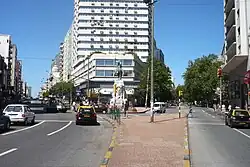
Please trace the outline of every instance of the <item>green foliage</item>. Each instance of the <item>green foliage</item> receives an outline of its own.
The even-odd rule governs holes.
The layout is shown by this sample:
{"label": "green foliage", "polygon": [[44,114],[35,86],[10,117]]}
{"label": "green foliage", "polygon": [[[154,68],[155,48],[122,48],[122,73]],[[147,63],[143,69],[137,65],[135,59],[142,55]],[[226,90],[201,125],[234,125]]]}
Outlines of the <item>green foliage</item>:
{"label": "green foliage", "polygon": [[[171,80],[171,72],[169,68],[165,66],[165,64],[157,60],[154,60],[154,95],[156,100],[157,98],[157,101],[164,101],[172,99],[172,94],[171,92],[173,84]],[[148,69],[151,70],[151,61],[149,60],[141,76],[140,80],[139,91],[141,94],[141,96],[145,96],[147,86],[147,83]],[[151,87],[150,89],[151,78],[150,71],[149,72],[149,98],[147,99],[150,99],[150,93]],[[142,92],[143,91],[145,92],[143,95]]]}
{"label": "green foliage", "polygon": [[42,94],[44,98],[49,97],[50,93],[49,91],[45,91],[47,92],[43,92],[43,94]]}
{"label": "green foliage", "polygon": [[175,90],[175,97],[177,97],[177,99],[179,95],[179,91],[183,91],[184,93],[184,85],[178,85]]}
{"label": "green foliage", "polygon": [[189,61],[188,66],[186,69],[186,71],[183,75],[184,81],[184,97],[187,101],[192,102],[196,100],[197,101],[202,101],[207,100],[209,101],[213,99],[214,94],[215,90],[219,85],[219,80],[217,76],[217,69],[221,66],[221,62],[217,61],[217,56],[213,54],[209,54],[208,56],[203,56],[200,58],[195,59],[195,61]]}
{"label": "green foliage", "polygon": [[63,94],[67,94],[72,91],[73,91],[74,85],[72,82],[67,82],[61,81],[63,82],[59,82],[54,85],[50,90],[50,93],[54,95]]}

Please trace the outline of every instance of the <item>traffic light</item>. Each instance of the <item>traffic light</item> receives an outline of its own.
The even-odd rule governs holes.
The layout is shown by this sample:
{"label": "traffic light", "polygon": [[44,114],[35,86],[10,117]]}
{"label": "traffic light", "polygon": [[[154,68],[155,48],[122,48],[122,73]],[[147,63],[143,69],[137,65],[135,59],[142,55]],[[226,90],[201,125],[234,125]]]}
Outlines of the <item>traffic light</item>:
{"label": "traffic light", "polygon": [[220,68],[218,68],[217,73],[217,75],[219,78],[222,77],[222,69]]}
{"label": "traffic light", "polygon": [[179,97],[182,97],[183,95],[183,91],[179,90],[178,95],[179,93]]}

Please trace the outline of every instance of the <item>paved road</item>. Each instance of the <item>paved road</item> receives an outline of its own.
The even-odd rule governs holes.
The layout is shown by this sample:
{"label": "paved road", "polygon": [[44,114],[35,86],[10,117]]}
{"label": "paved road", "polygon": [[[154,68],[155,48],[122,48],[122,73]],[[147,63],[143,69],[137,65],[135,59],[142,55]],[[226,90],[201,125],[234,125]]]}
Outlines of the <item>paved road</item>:
{"label": "paved road", "polygon": [[[0,135],[0,166],[17,167],[98,167],[104,155],[107,150],[112,132],[112,128],[110,124],[100,118],[99,119],[100,126],[76,126],[74,122],[74,114],[66,113],[62,113],[58,114],[51,114],[37,115],[37,119],[41,120],[35,125],[31,127],[12,127],[15,129]],[[48,120],[50,121],[43,121]]]}
{"label": "paved road", "polygon": [[232,129],[229,127],[224,125],[224,121],[216,114],[210,110],[198,108],[194,109],[193,117],[189,119],[190,146],[191,150],[191,162],[193,167],[249,167],[250,161],[249,154],[250,156],[250,129]]}

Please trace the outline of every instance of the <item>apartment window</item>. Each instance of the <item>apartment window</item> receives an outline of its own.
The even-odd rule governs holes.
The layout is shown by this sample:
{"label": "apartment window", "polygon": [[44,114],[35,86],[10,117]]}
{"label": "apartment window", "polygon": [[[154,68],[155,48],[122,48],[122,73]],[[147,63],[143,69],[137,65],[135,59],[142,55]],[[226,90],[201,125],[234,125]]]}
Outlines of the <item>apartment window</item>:
{"label": "apartment window", "polygon": [[116,27],[119,27],[119,24],[116,24]]}
{"label": "apartment window", "polygon": [[96,61],[96,66],[104,66],[105,65],[105,61],[103,59],[99,59],[97,60]]}
{"label": "apartment window", "polygon": [[126,7],[128,7],[128,4],[125,4]]}
{"label": "apartment window", "polygon": [[133,76],[133,71],[131,70],[124,70],[123,72],[123,76]]}
{"label": "apartment window", "polygon": [[102,8],[101,10],[102,14],[104,11]]}
{"label": "apartment window", "polygon": [[111,11],[110,9],[110,13],[113,13],[112,9]]}
{"label": "apartment window", "polygon": [[101,17],[101,20],[105,19],[103,18],[105,17]]}
{"label": "apartment window", "polygon": [[134,32],[134,35],[137,35],[137,32]]}
{"label": "apartment window", "polygon": [[91,12],[94,13],[95,12],[92,8]]}
{"label": "apartment window", "polygon": [[91,41],[94,41],[94,38],[91,38]]}
{"label": "apartment window", "polygon": [[113,34],[112,30],[111,32],[110,30],[109,34]]}
{"label": "apartment window", "polygon": [[91,31],[91,34],[94,34],[95,31]]}
{"label": "apartment window", "polygon": [[137,49],[137,46],[134,46],[134,49]]}
{"label": "apartment window", "polygon": [[112,75],[113,77],[113,70],[105,70],[105,76],[111,77]]}
{"label": "apartment window", "polygon": [[112,45],[109,45],[109,48],[112,49]]}
{"label": "apartment window", "polygon": [[135,20],[137,20],[136,16],[134,19]]}
{"label": "apartment window", "polygon": [[116,6],[119,6],[119,4],[116,4]]}
{"label": "apartment window", "polygon": [[101,38],[100,37],[100,41],[103,41],[105,39]]}
{"label": "apartment window", "polygon": [[[106,59],[108,60],[105,60],[105,65],[108,66],[113,66],[114,64],[114,60],[110,59]],[[111,44],[110,46],[112,47]]]}
{"label": "apartment window", "polygon": [[119,49],[119,46],[118,45],[114,46],[117,48],[115,49]]}
{"label": "apartment window", "polygon": [[92,21],[94,18],[95,17],[91,17]]}
{"label": "apartment window", "polygon": [[113,6],[113,3],[110,3],[110,6]]}
{"label": "apartment window", "polygon": [[104,3],[101,3],[101,6],[104,6]]}
{"label": "apartment window", "polygon": [[116,35],[119,35],[119,32],[116,32]]}
{"label": "apartment window", "polygon": [[119,11],[116,11],[116,13],[119,13]]}
{"label": "apartment window", "polygon": [[96,4],[94,3],[90,4],[93,6]]}
{"label": "apartment window", "polygon": [[139,26],[135,25],[133,26],[136,28]]}
{"label": "apartment window", "polygon": [[112,42],[114,40],[111,38],[109,38],[109,41]]}
{"label": "apartment window", "polygon": [[111,17],[110,15],[109,19],[113,19],[112,15]]}
{"label": "apartment window", "polygon": [[128,35],[128,32],[125,32],[125,35]]}
{"label": "apartment window", "polygon": [[125,10],[125,13],[128,13],[128,10]]}
{"label": "apartment window", "polygon": [[126,18],[125,16],[125,20],[128,20],[127,16]]}
{"label": "apartment window", "polygon": [[119,42],[119,39],[116,39],[116,42]]}
{"label": "apartment window", "polygon": [[133,12],[136,14],[139,12],[135,11]]}
{"label": "apartment window", "polygon": [[123,60],[123,65],[126,66],[131,66],[132,64],[132,60],[130,59],[127,59]]}
{"label": "apartment window", "polygon": [[127,23],[126,25],[125,23],[125,27],[128,27]]}
{"label": "apartment window", "polygon": [[105,76],[105,71],[103,70],[96,70],[96,76]]}
{"label": "apartment window", "polygon": [[125,39],[125,42],[128,42],[128,39]]}
{"label": "apartment window", "polygon": [[116,20],[119,20],[118,16],[117,18],[116,16]]}
{"label": "apartment window", "polygon": [[139,4],[134,4],[135,7],[139,6],[137,5]]}
{"label": "apartment window", "polygon": [[92,48],[94,48],[94,45],[89,46]]}
{"label": "apartment window", "polygon": [[114,25],[110,24],[108,25],[111,27]]}
{"label": "apartment window", "polygon": [[124,49],[128,49],[128,46],[124,46]]}
{"label": "apartment window", "polygon": [[137,43],[138,42],[137,39],[134,39],[134,42]]}
{"label": "apartment window", "polygon": [[104,32],[102,31],[100,31],[100,34],[104,34]]}
{"label": "apartment window", "polygon": [[100,48],[103,49],[103,45],[100,45]]}

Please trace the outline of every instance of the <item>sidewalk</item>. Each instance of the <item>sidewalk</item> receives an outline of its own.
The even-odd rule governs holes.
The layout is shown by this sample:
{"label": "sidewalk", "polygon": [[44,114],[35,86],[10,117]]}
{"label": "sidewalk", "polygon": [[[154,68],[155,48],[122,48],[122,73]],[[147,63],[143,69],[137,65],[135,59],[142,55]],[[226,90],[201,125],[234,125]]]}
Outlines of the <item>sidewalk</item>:
{"label": "sidewalk", "polygon": [[149,117],[142,116],[132,117],[123,121],[122,125],[118,129],[118,134],[117,138],[118,146],[113,150],[112,157],[109,163],[109,167],[183,167],[184,147],[184,132],[185,122],[186,118],[179,119],[177,114],[167,115],[155,116],[155,123],[149,123]]}

